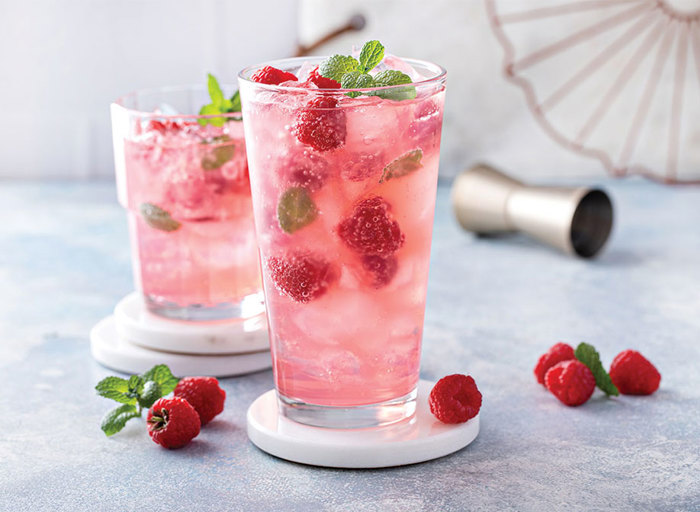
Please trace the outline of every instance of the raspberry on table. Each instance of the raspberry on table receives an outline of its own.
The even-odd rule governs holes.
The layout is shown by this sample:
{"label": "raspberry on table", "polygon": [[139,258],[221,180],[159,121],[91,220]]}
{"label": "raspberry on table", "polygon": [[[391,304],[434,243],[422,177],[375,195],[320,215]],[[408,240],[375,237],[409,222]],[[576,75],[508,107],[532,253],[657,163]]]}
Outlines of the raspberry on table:
{"label": "raspberry on table", "polygon": [[251,80],[255,82],[271,85],[278,85],[286,81],[297,81],[297,77],[292,73],[288,72],[269,66],[265,66],[257,71],[252,75]]}
{"label": "raspberry on table", "polygon": [[339,89],[341,86],[341,84],[335,80],[328,78],[324,77],[319,74],[319,68],[318,66],[312,70],[309,76],[308,81],[314,83],[318,88],[323,89]]}
{"label": "raspberry on table", "polygon": [[300,109],[292,126],[292,132],[301,143],[308,145],[321,152],[338,148],[344,144],[346,136],[346,114],[338,105],[338,101],[335,97],[321,96],[309,101],[304,108]]}
{"label": "raspberry on table", "polygon": [[220,388],[218,380],[212,377],[187,377],[180,380],[174,390],[174,396],[185,399],[197,411],[202,427],[212,420],[212,419],[223,411],[226,394],[224,390]]}
{"label": "raspberry on table", "polygon": [[154,442],[166,448],[173,449],[183,447],[199,434],[201,425],[198,413],[187,400],[177,397],[172,398],[162,398],[155,402],[148,412],[147,417],[147,424],[148,432]]}
{"label": "raspberry on table", "polygon": [[271,279],[282,294],[299,303],[307,303],[322,296],[338,277],[335,267],[324,259],[305,254],[297,254],[287,258],[271,257],[267,260],[267,266]]}
{"label": "raspberry on table", "polygon": [[372,287],[379,289],[390,283],[395,276],[398,268],[398,263],[397,258],[393,255],[388,256],[370,255],[365,255],[362,259],[362,264],[365,270],[371,273],[373,277]]}
{"label": "raspberry on table", "polygon": [[545,384],[548,390],[558,398],[563,403],[569,406],[579,406],[586,402],[592,395],[596,386],[595,379],[590,369],[580,361],[574,359],[557,363],[546,372],[545,379]]}
{"label": "raspberry on table", "polygon": [[374,196],[363,200],[356,204],[352,215],[341,222],[338,227],[338,234],[345,244],[357,252],[364,255],[379,255],[388,256],[394,253],[403,245],[405,238],[397,221],[390,216],[390,204],[380,197]]}
{"label": "raspberry on table", "polygon": [[616,356],[613,361],[609,373],[612,381],[622,394],[631,395],[649,395],[655,392],[659,387],[661,376],[656,367],[639,352],[632,350],[625,350]]}
{"label": "raspberry on table", "polygon": [[545,385],[545,375],[548,370],[557,363],[564,361],[576,359],[573,347],[565,343],[560,342],[554,345],[544,354],[539,358],[535,368],[534,373],[539,384]]}
{"label": "raspberry on table", "polygon": [[453,424],[466,422],[478,414],[482,404],[482,396],[472,377],[459,374],[453,374],[442,378],[434,386],[429,396],[429,404],[431,413],[439,420],[444,423]]}

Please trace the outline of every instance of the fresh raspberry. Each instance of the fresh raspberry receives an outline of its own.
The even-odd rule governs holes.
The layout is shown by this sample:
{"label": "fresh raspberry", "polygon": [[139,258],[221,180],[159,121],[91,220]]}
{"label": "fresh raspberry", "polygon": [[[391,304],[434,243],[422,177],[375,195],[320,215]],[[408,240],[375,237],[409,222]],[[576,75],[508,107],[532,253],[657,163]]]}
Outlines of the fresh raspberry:
{"label": "fresh raspberry", "polygon": [[280,70],[271,66],[265,66],[257,71],[252,75],[251,80],[258,83],[273,85],[278,85],[286,81],[297,81],[297,77],[292,73]]}
{"label": "fresh raspberry", "polygon": [[540,357],[534,370],[538,383],[545,385],[545,374],[551,367],[560,362],[575,359],[574,349],[569,345],[565,343],[557,343],[550,348],[547,352]]}
{"label": "fresh raspberry", "polygon": [[308,154],[301,157],[297,156],[289,158],[284,164],[287,168],[285,173],[289,178],[291,186],[298,186],[306,188],[310,193],[320,189],[323,185],[327,178],[329,166],[326,160],[314,154]]}
{"label": "fresh raspberry", "polygon": [[442,378],[434,386],[429,396],[429,404],[431,413],[439,420],[444,423],[452,424],[465,422],[474,417],[478,414],[482,403],[482,396],[478,389],[474,380],[471,376],[467,376],[460,374],[453,374]]}
{"label": "fresh raspberry", "polygon": [[620,392],[627,395],[649,395],[653,393],[658,389],[661,378],[660,374],[653,364],[637,351],[631,350],[625,350],[616,356],[613,361],[609,372],[611,379]]}
{"label": "fresh raspberry", "polygon": [[174,390],[174,396],[185,399],[195,409],[199,416],[202,427],[212,420],[212,419],[223,411],[226,394],[224,390],[220,388],[218,380],[212,377],[187,377],[180,380]]}
{"label": "fresh raspberry", "polygon": [[164,135],[167,132],[177,132],[182,129],[181,124],[175,121],[166,121],[152,120],[147,124],[146,131],[156,131]]}
{"label": "fresh raspberry", "polygon": [[373,275],[373,280],[372,285],[378,289],[383,287],[390,283],[396,274],[398,267],[398,262],[395,256],[391,255],[387,257],[376,255],[366,255],[362,257],[362,264],[365,269]]}
{"label": "fresh raspberry", "polygon": [[338,105],[338,99],[331,97],[320,96],[311,100],[299,112],[292,126],[292,132],[301,143],[309,145],[318,151],[326,151],[338,148],[344,144],[346,136],[346,114]]}
{"label": "fresh raspberry", "polygon": [[545,375],[545,382],[547,389],[551,392],[563,403],[570,406],[577,406],[586,402],[593,393],[596,385],[594,376],[588,367],[580,361],[574,359],[560,362],[555,365],[548,370]]}
{"label": "fresh raspberry", "polygon": [[308,81],[314,83],[318,88],[323,89],[339,89],[341,86],[341,84],[335,80],[321,76],[319,73],[319,68],[315,67],[311,72],[309,76]]}
{"label": "fresh raspberry", "polygon": [[393,220],[389,213],[391,207],[383,198],[375,196],[363,200],[356,204],[352,216],[342,221],[338,227],[339,236],[348,246],[363,255],[382,255],[387,256],[393,254],[403,245],[405,238],[397,221]]}
{"label": "fresh raspberry", "polygon": [[287,258],[270,257],[267,261],[267,265],[272,280],[280,292],[296,302],[305,303],[318,298],[324,294],[337,277],[336,269],[329,263],[323,259],[304,254],[298,254]]}
{"label": "fresh raspberry", "polygon": [[195,409],[183,398],[175,397],[173,398],[162,398],[155,402],[148,412],[147,419],[147,426],[149,434],[154,442],[166,448],[179,448],[189,443],[200,431],[200,418]]}

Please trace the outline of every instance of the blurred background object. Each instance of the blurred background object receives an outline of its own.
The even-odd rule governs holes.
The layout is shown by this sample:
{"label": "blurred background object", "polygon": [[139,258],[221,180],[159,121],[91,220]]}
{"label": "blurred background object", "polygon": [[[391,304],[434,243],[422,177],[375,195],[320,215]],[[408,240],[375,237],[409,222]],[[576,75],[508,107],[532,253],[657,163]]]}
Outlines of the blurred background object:
{"label": "blurred background object", "polygon": [[486,0],[490,20],[505,53],[505,72],[508,79],[524,91],[529,106],[542,128],[562,145],[583,155],[596,158],[614,175],[639,174],[666,182],[700,182],[700,4],[700,0],[629,0],[612,2],[583,0],[571,1],[534,0],[518,4],[505,0]]}

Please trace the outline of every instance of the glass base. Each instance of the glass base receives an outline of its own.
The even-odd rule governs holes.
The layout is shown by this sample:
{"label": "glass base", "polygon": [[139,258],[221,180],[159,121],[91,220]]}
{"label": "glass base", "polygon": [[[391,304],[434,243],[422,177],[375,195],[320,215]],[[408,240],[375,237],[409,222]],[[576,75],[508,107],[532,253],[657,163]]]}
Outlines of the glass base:
{"label": "glass base", "polygon": [[223,303],[212,305],[192,304],[184,306],[153,295],[143,295],[146,306],[151,313],[171,319],[191,321],[214,321],[223,320],[246,319],[257,316],[265,311],[262,292],[245,297],[239,303]]}
{"label": "glass base", "polygon": [[411,392],[401,397],[392,400],[369,405],[340,407],[308,404],[297,400],[291,399],[277,393],[280,414],[296,422],[317,427],[345,429],[380,427],[403,421],[414,416],[416,408],[417,389],[415,387]]}

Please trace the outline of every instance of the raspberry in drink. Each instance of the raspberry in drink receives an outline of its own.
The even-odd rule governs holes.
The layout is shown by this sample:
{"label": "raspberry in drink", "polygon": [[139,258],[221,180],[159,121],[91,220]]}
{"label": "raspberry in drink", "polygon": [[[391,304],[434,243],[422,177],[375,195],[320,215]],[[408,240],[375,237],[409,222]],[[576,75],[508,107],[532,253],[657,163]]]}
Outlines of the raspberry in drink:
{"label": "raspberry in drink", "polygon": [[[232,112],[233,105],[221,95],[220,101],[228,102],[223,108],[207,110],[211,105],[202,108],[201,112],[222,114],[215,118],[186,114],[205,103],[205,89],[183,88],[133,93],[118,100],[112,107],[115,155],[119,198],[128,213],[136,286],[143,294],[147,305],[152,312],[170,317],[193,320],[207,320],[249,317],[263,312],[258,252],[255,238],[244,136],[240,112]],[[185,114],[167,114],[172,107]]]}
{"label": "raspberry in drink", "polygon": [[[361,427],[391,423],[412,416],[418,377],[436,189],[446,72],[437,65],[383,56],[383,47],[375,40],[364,47],[358,58],[337,55],[328,59],[291,59],[246,69],[239,75],[257,235],[260,250],[276,386],[284,414],[302,423],[334,427]],[[267,82],[265,77],[281,77],[286,80]]]}

